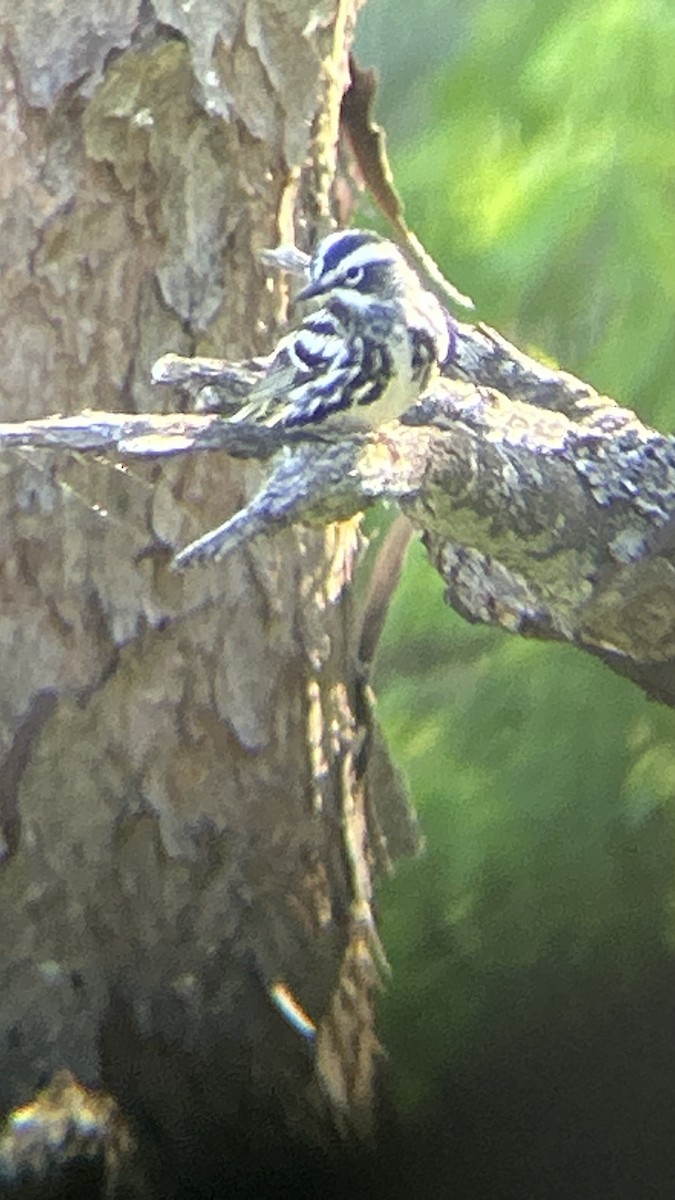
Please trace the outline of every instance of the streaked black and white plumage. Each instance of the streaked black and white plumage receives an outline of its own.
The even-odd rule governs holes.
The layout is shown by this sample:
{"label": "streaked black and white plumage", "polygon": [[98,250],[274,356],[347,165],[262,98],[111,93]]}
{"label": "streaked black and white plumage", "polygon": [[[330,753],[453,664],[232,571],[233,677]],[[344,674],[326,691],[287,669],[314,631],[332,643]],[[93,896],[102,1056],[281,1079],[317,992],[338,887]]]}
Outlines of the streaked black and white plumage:
{"label": "streaked black and white plumage", "polygon": [[426,290],[395,244],[372,232],[354,229],[332,233],[320,242],[309,263],[309,282],[296,296],[299,301],[321,298],[323,304],[280,340],[261,378],[254,385],[245,406],[231,417],[232,421],[291,427],[329,422],[345,428],[371,428],[400,416],[428,385],[433,369],[449,355],[450,320],[435,296]]}

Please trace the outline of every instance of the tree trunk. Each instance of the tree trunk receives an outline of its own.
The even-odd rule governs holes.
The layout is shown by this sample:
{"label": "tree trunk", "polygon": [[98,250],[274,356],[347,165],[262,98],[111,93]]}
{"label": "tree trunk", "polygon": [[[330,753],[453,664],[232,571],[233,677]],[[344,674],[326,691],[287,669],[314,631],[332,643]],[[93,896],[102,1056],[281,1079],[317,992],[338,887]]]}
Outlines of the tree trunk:
{"label": "tree trunk", "polygon": [[[108,1167],[124,1158],[130,1137],[140,1137],[147,1187],[221,1186],[267,1161],[266,1151],[284,1135],[324,1148],[337,1134],[362,1140],[372,1129],[378,1047],[372,1020],[378,942],[369,902],[373,861],[397,853],[411,844],[404,801],[377,738],[370,738],[369,769],[379,772],[379,814],[363,768],[363,714],[353,635],[355,618],[350,587],[361,541],[354,521],[313,533],[288,530],[217,565],[181,575],[168,569],[171,552],[239,508],[261,475],[220,453],[129,467],[41,451],[3,456],[0,667],[1,971],[0,1008],[3,1039],[0,1104],[5,1111],[27,1103],[51,1079],[32,1111],[31,1135],[15,1116],[0,1147],[5,1180],[64,1167],[66,1136],[48,1152],[45,1111],[65,1106],[86,1158],[92,1142],[75,1110],[98,1102],[86,1089],[102,1089],[119,1108],[100,1118]],[[5,4],[0,170],[4,421],[93,407],[144,413],[177,400],[150,389],[150,364],[165,351],[238,357],[270,349],[286,315],[284,285],[267,286],[257,256],[260,248],[295,239],[306,247],[329,225],[338,115],[357,0],[274,0],[100,3]]]}

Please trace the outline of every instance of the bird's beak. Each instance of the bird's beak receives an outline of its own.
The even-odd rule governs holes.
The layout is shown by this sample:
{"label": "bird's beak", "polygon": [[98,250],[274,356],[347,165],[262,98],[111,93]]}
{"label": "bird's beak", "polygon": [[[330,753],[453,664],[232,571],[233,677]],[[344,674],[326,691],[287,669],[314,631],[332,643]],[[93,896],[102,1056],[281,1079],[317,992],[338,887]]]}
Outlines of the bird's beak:
{"label": "bird's beak", "polygon": [[298,292],[294,298],[294,302],[300,302],[314,298],[325,293],[325,288],[323,282],[319,279],[309,283]]}

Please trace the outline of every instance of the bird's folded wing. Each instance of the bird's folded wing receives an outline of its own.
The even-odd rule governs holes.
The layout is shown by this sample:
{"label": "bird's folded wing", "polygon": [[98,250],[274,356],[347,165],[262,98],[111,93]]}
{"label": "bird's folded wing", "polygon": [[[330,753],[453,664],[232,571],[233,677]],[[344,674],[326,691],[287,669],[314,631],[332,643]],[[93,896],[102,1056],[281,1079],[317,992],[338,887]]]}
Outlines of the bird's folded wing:
{"label": "bird's folded wing", "polygon": [[339,411],[349,404],[349,384],[361,369],[360,356],[355,358],[343,333],[338,332],[334,321],[326,314],[316,314],[314,318],[307,319],[300,328],[285,336],[281,341],[265,375],[256,383],[249,394],[248,403],[230,419],[235,422],[255,422],[273,425],[284,423],[294,425],[322,419],[334,410]]}

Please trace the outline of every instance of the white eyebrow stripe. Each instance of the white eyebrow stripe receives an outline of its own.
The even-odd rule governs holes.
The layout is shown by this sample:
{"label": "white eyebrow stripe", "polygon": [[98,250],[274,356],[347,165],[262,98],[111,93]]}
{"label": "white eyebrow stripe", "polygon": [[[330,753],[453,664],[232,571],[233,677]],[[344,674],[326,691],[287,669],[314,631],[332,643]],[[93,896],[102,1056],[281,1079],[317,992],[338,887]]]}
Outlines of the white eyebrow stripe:
{"label": "white eyebrow stripe", "polygon": [[[320,274],[327,269],[326,260],[331,253],[342,244],[344,257],[362,248],[361,244],[354,245],[353,231],[342,230],[330,235],[321,243],[321,255],[315,260],[314,269],[316,274]],[[367,240],[366,246],[372,246],[378,244]],[[342,259],[337,264],[338,269],[341,265]],[[337,266],[332,266],[330,270],[335,270]],[[353,248],[349,250],[350,244]]]}
{"label": "white eyebrow stripe", "polygon": [[391,263],[397,260],[397,253],[391,245],[376,243],[367,243],[351,251],[331,270],[331,274],[342,274],[351,268],[367,266],[372,263],[386,262]]}

